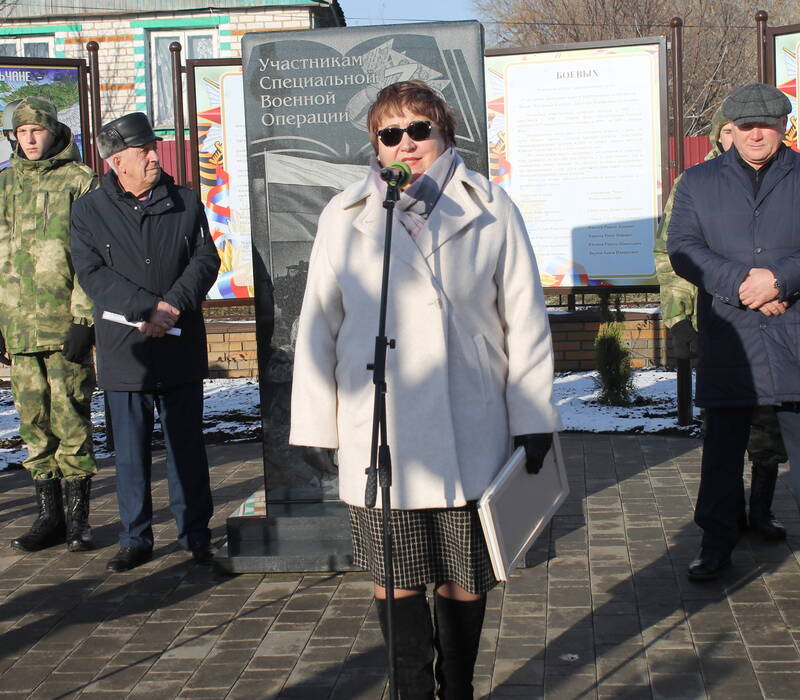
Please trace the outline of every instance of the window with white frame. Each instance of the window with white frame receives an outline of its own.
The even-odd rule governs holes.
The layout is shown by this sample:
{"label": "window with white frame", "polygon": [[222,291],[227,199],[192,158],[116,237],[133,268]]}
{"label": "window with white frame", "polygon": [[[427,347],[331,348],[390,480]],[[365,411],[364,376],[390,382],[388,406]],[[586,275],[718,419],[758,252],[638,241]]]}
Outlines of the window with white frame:
{"label": "window with white frame", "polygon": [[26,57],[29,58],[48,58],[52,57],[54,52],[53,43],[53,37],[50,35],[32,35],[24,37],[0,36],[0,56]]}
{"label": "window with white frame", "polygon": [[[174,42],[180,42],[182,49],[181,56],[182,62],[189,60],[214,58],[218,56],[217,28],[202,29],[151,31],[149,35],[150,79],[151,112],[154,128],[174,128],[173,90],[172,85],[172,57],[169,47]],[[185,79],[184,75],[184,114],[187,114]]]}

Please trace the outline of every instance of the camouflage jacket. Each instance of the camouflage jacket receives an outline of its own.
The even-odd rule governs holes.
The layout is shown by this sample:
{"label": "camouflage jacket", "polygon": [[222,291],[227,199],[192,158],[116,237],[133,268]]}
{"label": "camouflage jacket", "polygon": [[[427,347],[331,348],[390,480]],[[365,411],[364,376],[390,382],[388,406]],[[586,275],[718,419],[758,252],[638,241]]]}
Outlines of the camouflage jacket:
{"label": "camouflage jacket", "polygon": [[70,255],[70,214],[73,201],[97,185],[94,173],[79,161],[81,156],[68,129],[61,139],[67,144],[57,155],[32,162],[14,153],[10,167],[0,173],[0,327],[10,353],[42,352],[61,349],[71,323],[92,324],[92,304],[77,282]]}
{"label": "camouflage jacket", "polygon": [[[680,321],[688,319],[697,328],[696,311],[697,290],[695,286],[675,273],[667,253],[667,245],[668,231],[675,193],[681,177],[680,174],[675,180],[664,208],[664,212],[657,230],[654,245],[654,255],[657,275],[660,287],[660,302],[662,319],[666,327],[670,328]],[[709,160],[722,154],[716,143],[704,159]]]}

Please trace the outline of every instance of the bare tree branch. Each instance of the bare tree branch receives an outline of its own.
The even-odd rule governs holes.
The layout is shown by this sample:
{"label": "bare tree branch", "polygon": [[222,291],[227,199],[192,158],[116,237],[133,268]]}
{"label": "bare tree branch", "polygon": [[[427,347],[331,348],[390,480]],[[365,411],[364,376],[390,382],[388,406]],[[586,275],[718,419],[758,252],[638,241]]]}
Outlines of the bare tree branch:
{"label": "bare tree branch", "polygon": [[756,11],[763,9],[769,13],[769,23],[773,26],[790,23],[791,12],[796,15],[795,0],[761,0],[756,3],[746,0],[474,0],[474,6],[489,28],[489,42],[500,48],[526,48],[544,44],[569,43],[669,35],[671,18],[677,16],[684,20],[683,60],[684,94],[683,106],[685,135],[697,135],[705,132],[717,107],[732,90],[757,78]]}

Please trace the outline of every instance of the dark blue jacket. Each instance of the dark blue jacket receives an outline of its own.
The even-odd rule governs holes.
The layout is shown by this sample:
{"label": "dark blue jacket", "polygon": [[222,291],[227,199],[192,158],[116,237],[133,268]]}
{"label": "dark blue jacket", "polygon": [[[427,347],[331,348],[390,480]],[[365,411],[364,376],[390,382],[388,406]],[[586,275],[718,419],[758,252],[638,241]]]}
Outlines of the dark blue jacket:
{"label": "dark blue jacket", "polygon": [[[104,176],[102,187],[78,199],[73,205],[71,217],[71,245],[72,259],[80,284],[94,302],[99,385],[104,389],[115,391],[151,391],[202,379],[208,374],[206,338],[201,305],[217,276],[219,257],[209,234],[204,208],[193,190],[177,186],[169,175],[163,173],[149,201],[144,204],[120,188],[113,171]],[[182,312],[176,326],[182,330],[181,337],[148,338],[135,328],[100,319],[103,310],[118,313],[133,322],[147,320],[155,303],[162,298]]]}
{"label": "dark blue jacket", "polygon": [[[678,186],[668,236],[668,252],[675,271],[699,287],[698,322],[700,337],[700,357],[697,376],[696,403],[701,406],[767,405],[800,400],[800,306],[796,302],[800,296],[800,155],[782,146],[765,175],[755,200],[751,182],[741,165],[733,148],[722,156],[686,170]],[[747,308],[739,301],[738,289],[753,267],[772,269],[780,286],[779,299],[792,304],[785,314],[773,318]]]}

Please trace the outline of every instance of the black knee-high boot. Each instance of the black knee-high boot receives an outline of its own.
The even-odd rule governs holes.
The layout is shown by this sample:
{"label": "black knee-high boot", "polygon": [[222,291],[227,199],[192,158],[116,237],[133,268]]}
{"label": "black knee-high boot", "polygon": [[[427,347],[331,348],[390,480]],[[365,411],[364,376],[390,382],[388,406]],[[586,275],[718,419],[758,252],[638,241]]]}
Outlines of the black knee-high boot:
{"label": "black knee-high boot", "polygon": [[[433,657],[433,629],[430,612],[425,593],[394,599],[393,618],[395,633],[396,671],[396,684],[400,700],[434,700]],[[388,649],[387,628],[387,601],[375,598],[381,629]]]}
{"label": "black knee-high boot", "polygon": [[440,700],[472,700],[473,696],[472,678],[477,657],[486,605],[486,595],[482,596],[479,600],[466,602],[449,599],[436,594],[434,607],[435,615],[435,646],[437,653],[435,671]]}
{"label": "black knee-high boot", "polygon": [[65,480],[67,525],[67,549],[72,552],[86,551],[92,549],[92,534],[89,519],[91,484],[91,476],[69,480]]}

